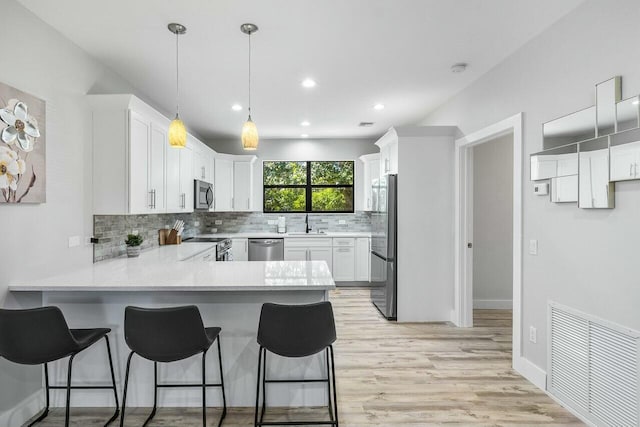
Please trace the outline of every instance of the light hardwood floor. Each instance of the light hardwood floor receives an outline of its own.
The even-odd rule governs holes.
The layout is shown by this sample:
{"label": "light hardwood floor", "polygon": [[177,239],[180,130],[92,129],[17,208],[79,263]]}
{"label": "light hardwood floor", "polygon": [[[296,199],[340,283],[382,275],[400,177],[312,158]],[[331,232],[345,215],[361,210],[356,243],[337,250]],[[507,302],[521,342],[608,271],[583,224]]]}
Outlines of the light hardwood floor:
{"label": "light hardwood floor", "polygon": [[[584,424],[511,369],[511,312],[507,310],[476,310],[474,314],[475,328],[457,328],[445,323],[417,324],[399,324],[384,320],[368,300],[368,289],[341,288],[331,293],[338,332],[338,340],[335,345],[340,424],[346,427],[375,426],[400,426],[407,427],[452,425],[467,426],[576,426]],[[160,409],[151,426],[201,426],[201,415],[198,409]],[[72,409],[72,426],[100,426],[108,417],[109,412],[102,409]],[[229,427],[253,425],[253,408],[231,408],[223,425]],[[147,408],[137,408],[127,413],[126,426],[141,426],[148,412]],[[273,412],[280,420],[315,415],[313,410],[295,411],[278,410]],[[55,409],[40,426],[63,426],[64,410]],[[208,413],[208,425],[216,427],[218,411],[211,408]]]}

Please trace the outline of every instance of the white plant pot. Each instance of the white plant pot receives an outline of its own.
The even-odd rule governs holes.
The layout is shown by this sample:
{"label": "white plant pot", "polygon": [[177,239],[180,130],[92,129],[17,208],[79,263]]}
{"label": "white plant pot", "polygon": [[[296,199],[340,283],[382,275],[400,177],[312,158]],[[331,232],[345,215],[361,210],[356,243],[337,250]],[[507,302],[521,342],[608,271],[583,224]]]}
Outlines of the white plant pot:
{"label": "white plant pot", "polygon": [[140,246],[127,246],[126,251],[127,249],[127,256],[130,257],[138,257],[140,254]]}

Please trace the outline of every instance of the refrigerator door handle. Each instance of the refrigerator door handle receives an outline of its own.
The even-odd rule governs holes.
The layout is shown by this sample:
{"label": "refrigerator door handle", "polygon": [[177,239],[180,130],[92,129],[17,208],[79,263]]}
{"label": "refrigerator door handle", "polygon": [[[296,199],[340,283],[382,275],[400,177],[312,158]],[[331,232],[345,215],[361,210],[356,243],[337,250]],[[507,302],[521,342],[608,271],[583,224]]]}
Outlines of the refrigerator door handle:
{"label": "refrigerator door handle", "polygon": [[393,262],[393,260],[394,259],[385,257],[374,251],[371,251],[371,254],[377,257],[386,262]]}

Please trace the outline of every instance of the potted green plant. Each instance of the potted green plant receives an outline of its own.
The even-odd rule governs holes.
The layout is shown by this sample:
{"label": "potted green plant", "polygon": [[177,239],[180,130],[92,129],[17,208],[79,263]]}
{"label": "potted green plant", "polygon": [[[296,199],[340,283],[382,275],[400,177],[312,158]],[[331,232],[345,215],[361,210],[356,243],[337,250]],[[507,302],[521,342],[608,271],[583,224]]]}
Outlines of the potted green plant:
{"label": "potted green plant", "polygon": [[134,234],[128,234],[127,239],[124,241],[127,246],[127,257],[138,257],[140,253],[140,246],[143,242],[142,236]]}

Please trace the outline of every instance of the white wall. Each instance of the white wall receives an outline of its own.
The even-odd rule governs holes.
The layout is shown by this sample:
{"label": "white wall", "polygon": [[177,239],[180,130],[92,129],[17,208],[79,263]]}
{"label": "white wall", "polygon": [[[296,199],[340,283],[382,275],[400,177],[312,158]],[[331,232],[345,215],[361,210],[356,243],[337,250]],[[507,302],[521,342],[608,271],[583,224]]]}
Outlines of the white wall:
{"label": "white wall", "polygon": [[362,182],[364,175],[362,162],[357,160],[360,155],[379,152],[379,148],[374,144],[377,139],[358,139],[354,138],[332,139],[261,139],[258,150],[252,152],[243,150],[239,138],[235,140],[213,140],[206,143],[218,153],[237,154],[255,154],[260,159],[256,163],[254,174],[254,188],[257,189],[254,200],[254,205],[258,210],[262,210],[263,203],[262,184],[262,161],[269,160],[355,160],[355,211],[363,210],[363,189]]}
{"label": "white wall", "polygon": [[[68,248],[68,236],[88,236],[92,235],[91,188],[91,115],[83,96],[88,92],[132,92],[130,85],[99,64],[73,44],[41,21],[13,0],[3,0],[0,38],[7,49],[0,68],[0,81],[45,100],[46,104],[47,203],[37,205],[0,205],[1,242],[4,249],[0,261],[0,306],[12,306],[17,302],[7,291],[8,284],[14,281],[55,274],[76,266],[89,265],[92,261],[92,248],[88,246]],[[4,426],[6,411],[41,387],[41,367],[23,367],[0,359],[0,421]],[[19,304],[39,304],[38,300],[32,299]],[[12,422],[20,421],[14,417]]]}
{"label": "white wall", "polygon": [[397,298],[398,322],[450,321],[453,307],[453,159],[454,148],[453,129],[446,129],[427,137],[401,137],[399,141],[398,154],[398,166],[397,273],[398,293]]}
{"label": "white wall", "polygon": [[472,147],[473,159],[473,295],[475,308],[498,309],[512,307],[513,273],[513,225],[513,135],[511,134]]}
{"label": "white wall", "polygon": [[547,302],[552,300],[640,331],[640,317],[638,313],[640,265],[636,242],[640,241],[640,181],[616,184],[616,208],[612,210],[582,210],[571,204],[552,204],[545,198],[534,195],[529,177],[528,155],[542,149],[541,123],[594,104],[594,85],[615,75],[622,75],[624,98],[640,93],[640,52],[637,33],[640,11],[637,0],[600,1],[587,0],[573,12],[559,21],[459,94],[424,119],[423,124],[458,125],[464,134],[469,134],[520,112],[524,112],[524,129],[523,236],[525,249],[530,239],[539,239],[539,256],[532,256],[523,251],[523,330],[528,331],[530,324],[538,328],[537,344],[530,343],[523,332],[523,356],[542,368],[546,368],[546,330]]}

